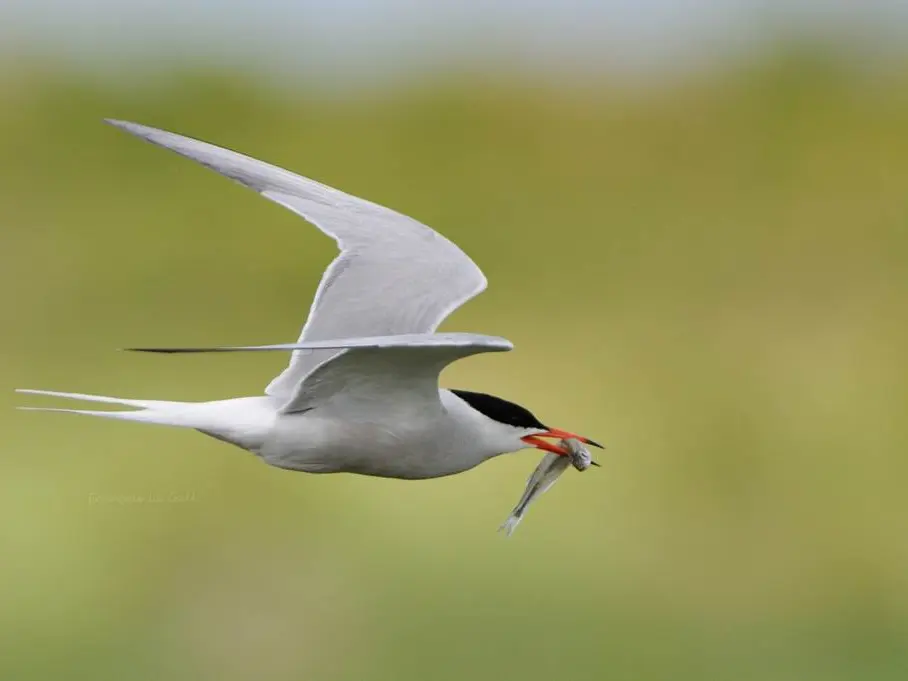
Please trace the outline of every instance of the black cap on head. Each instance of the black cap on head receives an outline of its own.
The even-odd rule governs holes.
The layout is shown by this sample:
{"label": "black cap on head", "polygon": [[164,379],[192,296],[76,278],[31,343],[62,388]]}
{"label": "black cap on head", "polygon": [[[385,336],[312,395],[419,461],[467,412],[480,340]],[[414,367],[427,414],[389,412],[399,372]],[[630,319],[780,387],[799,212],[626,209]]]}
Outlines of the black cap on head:
{"label": "black cap on head", "polygon": [[491,419],[504,424],[519,428],[548,430],[548,427],[543,424],[527,409],[509,401],[488,394],[459,390],[450,391],[465,401],[473,408]]}

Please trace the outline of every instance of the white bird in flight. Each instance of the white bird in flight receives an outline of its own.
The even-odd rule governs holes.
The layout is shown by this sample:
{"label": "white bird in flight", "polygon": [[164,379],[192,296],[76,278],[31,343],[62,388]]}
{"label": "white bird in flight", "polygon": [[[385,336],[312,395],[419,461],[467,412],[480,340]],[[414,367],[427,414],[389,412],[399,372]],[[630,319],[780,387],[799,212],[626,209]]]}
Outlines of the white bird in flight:
{"label": "white bird in flight", "polygon": [[448,364],[472,354],[509,351],[514,346],[504,338],[468,333],[435,333],[436,328],[452,311],[485,289],[488,282],[478,267],[460,248],[430,228],[402,214],[236,152],[193,139],[135,123],[109,120],[110,124],[202,164],[300,215],[336,241],[341,251],[323,275],[298,342],[262,346],[195,348],[135,348],[147,352],[291,351],[290,365],[265,388],[265,395],[204,402],[144,400],[27,389],[18,392],[125,406],[131,410],[111,411],[22,407],[26,409],[64,412],[193,429],[248,450],[273,467],[312,473],[344,472],[401,479],[427,479],[459,473],[501,454],[533,447],[566,456],[565,446],[544,438],[574,439],[600,447],[588,438],[544,425],[527,409],[500,398],[477,392],[439,388],[439,374]]}

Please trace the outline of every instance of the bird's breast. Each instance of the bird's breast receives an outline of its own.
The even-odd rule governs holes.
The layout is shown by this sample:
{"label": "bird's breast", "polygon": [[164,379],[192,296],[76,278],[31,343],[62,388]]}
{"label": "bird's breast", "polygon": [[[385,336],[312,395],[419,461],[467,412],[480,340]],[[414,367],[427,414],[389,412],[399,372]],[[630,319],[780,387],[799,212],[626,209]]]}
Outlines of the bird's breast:
{"label": "bird's breast", "polygon": [[317,473],[345,472],[384,477],[411,479],[440,477],[472,468],[486,458],[471,448],[469,436],[442,413],[429,416],[415,415],[390,421],[322,414],[315,410],[300,414],[283,415],[278,420],[260,455],[269,463],[282,468]]}

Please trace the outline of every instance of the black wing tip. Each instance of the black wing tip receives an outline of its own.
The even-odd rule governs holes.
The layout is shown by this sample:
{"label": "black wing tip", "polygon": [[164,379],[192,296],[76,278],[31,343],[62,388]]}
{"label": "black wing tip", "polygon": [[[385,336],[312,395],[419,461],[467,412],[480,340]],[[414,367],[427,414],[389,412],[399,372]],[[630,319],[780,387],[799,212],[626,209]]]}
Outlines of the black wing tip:
{"label": "black wing tip", "polygon": [[161,354],[174,354],[193,353],[216,352],[223,351],[219,348],[123,348],[122,351],[152,353]]}

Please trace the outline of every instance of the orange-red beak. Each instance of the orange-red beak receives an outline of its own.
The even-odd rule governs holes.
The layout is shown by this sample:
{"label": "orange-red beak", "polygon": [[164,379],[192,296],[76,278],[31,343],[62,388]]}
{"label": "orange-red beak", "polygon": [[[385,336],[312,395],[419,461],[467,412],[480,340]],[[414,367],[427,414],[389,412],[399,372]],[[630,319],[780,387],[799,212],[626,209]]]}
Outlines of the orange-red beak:
{"label": "orange-red beak", "polygon": [[561,439],[575,439],[586,444],[600,448],[604,448],[602,445],[588,438],[566,431],[558,429],[551,429],[545,432],[527,436],[520,438],[526,443],[539,449],[551,452],[562,456],[568,455],[568,451],[557,444],[541,439],[547,437]]}

